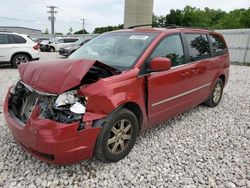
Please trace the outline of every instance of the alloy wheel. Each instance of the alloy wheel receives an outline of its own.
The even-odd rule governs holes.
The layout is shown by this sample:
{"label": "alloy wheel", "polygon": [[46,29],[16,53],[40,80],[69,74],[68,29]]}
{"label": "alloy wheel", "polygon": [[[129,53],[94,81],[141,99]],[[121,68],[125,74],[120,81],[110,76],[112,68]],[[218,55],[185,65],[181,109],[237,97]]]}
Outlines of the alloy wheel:
{"label": "alloy wheel", "polygon": [[132,127],[131,123],[127,120],[125,119],[121,119],[123,120],[119,120],[112,128],[110,132],[109,137],[107,141],[108,149],[112,154],[118,154],[125,150],[128,146],[132,136]]}
{"label": "alloy wheel", "polygon": [[220,83],[217,83],[214,89],[213,96],[213,101],[216,103],[220,100],[222,92],[222,87]]}
{"label": "alloy wheel", "polygon": [[29,58],[25,55],[19,55],[19,56],[15,58],[15,64],[18,66],[21,64],[25,63],[29,61]]}

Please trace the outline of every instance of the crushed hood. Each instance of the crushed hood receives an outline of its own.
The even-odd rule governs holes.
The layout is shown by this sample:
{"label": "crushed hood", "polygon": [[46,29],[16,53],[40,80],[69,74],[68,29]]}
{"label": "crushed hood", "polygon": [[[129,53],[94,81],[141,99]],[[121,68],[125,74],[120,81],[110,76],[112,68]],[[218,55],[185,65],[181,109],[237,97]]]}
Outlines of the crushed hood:
{"label": "crushed hood", "polygon": [[48,93],[59,94],[77,86],[80,84],[83,78],[93,66],[97,67],[101,70],[108,72],[112,75],[116,74],[116,70],[111,67],[100,62],[95,60],[87,60],[83,59],[77,60],[70,60],[43,61],[30,62],[25,64],[21,64],[18,68],[21,79],[24,83],[30,86],[34,89],[39,91]]}

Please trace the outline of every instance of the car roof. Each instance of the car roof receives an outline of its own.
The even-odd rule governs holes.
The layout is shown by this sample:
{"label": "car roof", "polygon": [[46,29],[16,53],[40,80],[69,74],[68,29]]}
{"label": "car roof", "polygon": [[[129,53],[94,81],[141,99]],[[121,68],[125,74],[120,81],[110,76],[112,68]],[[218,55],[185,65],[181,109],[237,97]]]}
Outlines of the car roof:
{"label": "car roof", "polygon": [[0,31],[1,34],[20,34],[15,32],[10,32]]}
{"label": "car roof", "polygon": [[181,32],[185,32],[202,33],[218,33],[212,30],[199,28],[177,27],[170,27],[168,28],[134,28],[130,29],[116,30],[119,31],[125,31],[142,32],[150,32],[167,33]]}
{"label": "car roof", "polygon": [[1,34],[13,34],[23,36],[27,36],[25,37],[29,36],[26,34],[22,34],[14,32],[4,32],[0,31]]}
{"label": "car roof", "polygon": [[[65,37],[58,37],[58,39],[78,39],[80,38],[76,37],[71,36],[73,37],[67,36]],[[56,36],[55,38],[57,38]]]}

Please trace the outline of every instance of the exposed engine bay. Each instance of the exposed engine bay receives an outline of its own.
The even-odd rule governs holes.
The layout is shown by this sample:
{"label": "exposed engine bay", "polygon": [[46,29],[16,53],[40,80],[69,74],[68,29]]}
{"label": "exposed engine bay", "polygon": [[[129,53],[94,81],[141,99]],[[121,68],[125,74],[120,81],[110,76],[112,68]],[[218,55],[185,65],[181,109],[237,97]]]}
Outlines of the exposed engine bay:
{"label": "exposed engine bay", "polygon": [[57,122],[64,123],[70,123],[81,120],[85,112],[86,102],[87,102],[85,97],[80,97],[76,95],[77,90],[73,90],[57,95],[39,92],[33,89],[19,80],[15,85],[10,91],[11,95],[9,101],[9,111],[21,121],[24,123],[26,123],[30,116],[35,106],[39,105],[41,112],[38,118],[45,119],[50,119]]}

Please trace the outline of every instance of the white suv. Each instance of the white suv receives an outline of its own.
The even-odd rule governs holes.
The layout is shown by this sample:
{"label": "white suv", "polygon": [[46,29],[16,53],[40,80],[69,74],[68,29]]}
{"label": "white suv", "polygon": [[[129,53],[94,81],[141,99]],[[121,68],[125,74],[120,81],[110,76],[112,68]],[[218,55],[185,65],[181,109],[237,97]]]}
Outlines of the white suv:
{"label": "white suv", "polygon": [[70,45],[78,41],[80,41],[80,39],[79,38],[75,38],[72,37],[68,38],[58,38],[53,42],[47,45],[49,45],[49,51],[52,52],[59,51],[60,48],[69,46]]}
{"label": "white suv", "polygon": [[38,49],[39,49],[39,45],[37,44],[33,41],[26,35],[22,34],[12,33],[0,32],[0,63],[11,63],[13,67],[17,68],[19,64],[20,64],[33,60],[38,60],[40,57]]}

